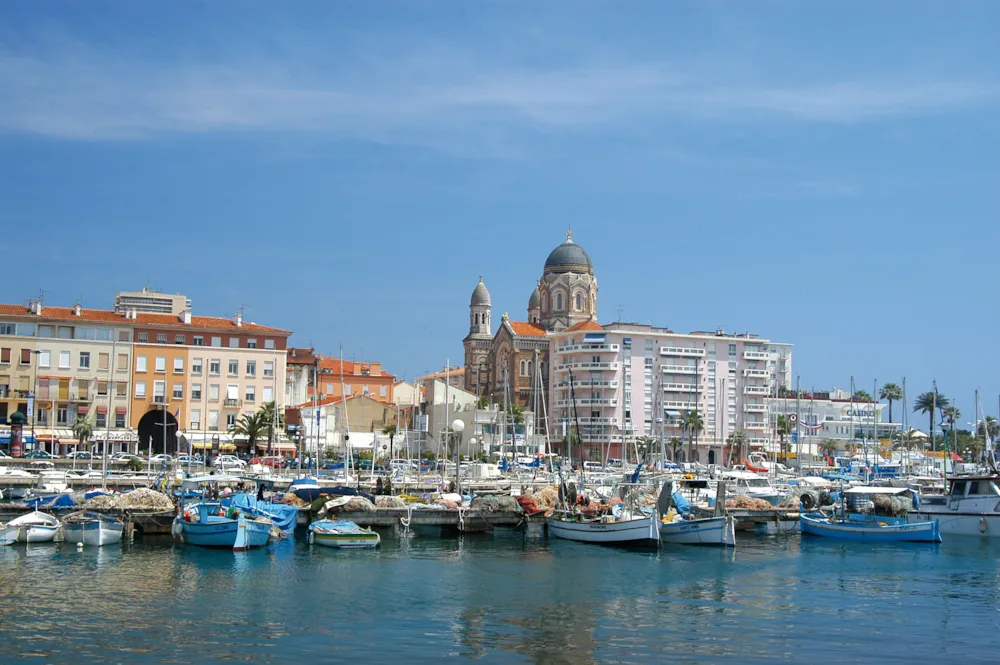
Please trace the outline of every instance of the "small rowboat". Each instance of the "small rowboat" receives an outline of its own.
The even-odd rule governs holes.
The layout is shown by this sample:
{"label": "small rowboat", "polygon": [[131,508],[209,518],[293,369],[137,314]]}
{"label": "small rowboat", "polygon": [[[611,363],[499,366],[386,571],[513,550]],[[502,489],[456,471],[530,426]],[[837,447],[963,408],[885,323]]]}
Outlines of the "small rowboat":
{"label": "small rowboat", "polygon": [[34,511],[7,522],[7,528],[17,528],[17,541],[24,543],[52,542],[60,523],[55,517],[39,511]]}
{"label": "small rowboat", "polygon": [[87,546],[98,546],[120,543],[123,534],[124,526],[122,521],[112,517],[90,512],[78,512],[64,518],[63,522],[66,541]]}
{"label": "small rowboat", "polygon": [[881,521],[877,518],[862,520],[835,520],[819,513],[800,515],[800,525],[802,533],[811,535],[849,540],[876,542],[925,542],[938,543],[942,542],[938,520],[913,523],[898,521],[892,523]]}
{"label": "small rowboat", "polygon": [[359,527],[356,523],[348,520],[319,520],[309,525],[309,538],[311,543],[327,547],[347,549],[372,549],[378,547],[380,543],[380,535],[372,530]]}
{"label": "small rowboat", "polygon": [[735,518],[731,516],[698,519],[682,520],[660,523],[659,528],[660,541],[665,543],[714,546],[735,547]]}
{"label": "small rowboat", "polygon": [[19,527],[0,523],[0,546],[11,545],[17,542]]}

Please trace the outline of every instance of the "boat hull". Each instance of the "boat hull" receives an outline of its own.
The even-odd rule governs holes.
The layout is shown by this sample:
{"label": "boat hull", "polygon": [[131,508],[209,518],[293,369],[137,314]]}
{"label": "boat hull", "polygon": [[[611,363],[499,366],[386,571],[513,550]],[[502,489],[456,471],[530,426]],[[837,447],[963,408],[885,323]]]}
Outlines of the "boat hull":
{"label": "boat hull", "polygon": [[735,518],[730,516],[663,523],[659,524],[659,538],[662,543],[730,547],[735,547]]}
{"label": "boat hull", "polygon": [[581,522],[554,516],[547,517],[546,522],[549,533],[553,537],[580,542],[603,544],[613,544],[657,547],[659,540],[658,520],[655,513],[646,517],[607,523],[601,522]]}
{"label": "boat hull", "polygon": [[108,545],[120,543],[123,533],[124,525],[120,523],[108,522],[96,519],[83,522],[64,524],[64,532],[66,542],[98,547]]}
{"label": "boat hull", "polygon": [[953,535],[992,538],[1000,538],[1000,514],[957,513],[946,511],[921,511],[907,515],[907,520],[933,520],[939,522],[941,535]]}
{"label": "boat hull", "polygon": [[17,528],[17,542],[31,543],[53,542],[59,526],[58,520],[50,515],[36,511],[10,521],[7,525],[8,529]]}
{"label": "boat hull", "polygon": [[311,542],[321,546],[333,548],[348,549],[373,549],[379,546],[380,542],[380,538],[379,534],[374,532],[362,533],[327,533],[316,531],[311,534]]}
{"label": "boat hull", "polygon": [[16,527],[10,527],[6,525],[2,525],[0,528],[0,546],[11,545],[17,542],[19,529]]}
{"label": "boat hull", "polygon": [[[253,520],[231,519],[218,516],[209,516],[207,522],[189,522],[179,519],[181,537],[186,544],[202,547],[213,547],[233,549],[237,551],[266,545],[270,537],[271,523]],[[240,535],[242,521],[245,535]]]}
{"label": "boat hull", "polygon": [[800,521],[802,533],[817,536],[847,540],[874,542],[925,542],[938,543],[942,541],[938,521],[880,525],[874,522],[870,523],[848,522],[844,523],[830,522],[827,518],[802,515]]}

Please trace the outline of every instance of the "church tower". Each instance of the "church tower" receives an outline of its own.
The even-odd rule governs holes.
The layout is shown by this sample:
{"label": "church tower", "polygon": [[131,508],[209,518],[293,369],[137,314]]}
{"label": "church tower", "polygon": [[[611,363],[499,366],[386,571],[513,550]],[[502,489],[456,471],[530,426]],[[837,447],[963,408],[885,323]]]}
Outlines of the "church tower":
{"label": "church tower", "polygon": [[478,395],[483,394],[488,383],[488,369],[486,365],[487,358],[492,340],[491,317],[491,298],[481,276],[479,282],[473,291],[470,302],[470,326],[469,333],[463,340],[465,364],[465,389]]}
{"label": "church tower", "polygon": [[537,282],[536,285],[529,299],[527,310],[528,317],[527,321],[530,323],[540,325],[541,311],[541,296]]}
{"label": "church tower", "polygon": [[597,320],[596,304],[598,285],[589,255],[580,245],[574,243],[572,230],[566,233],[566,241],[552,250],[545,262],[542,278],[538,286],[540,305],[540,325],[549,331],[560,331],[580,323]]}

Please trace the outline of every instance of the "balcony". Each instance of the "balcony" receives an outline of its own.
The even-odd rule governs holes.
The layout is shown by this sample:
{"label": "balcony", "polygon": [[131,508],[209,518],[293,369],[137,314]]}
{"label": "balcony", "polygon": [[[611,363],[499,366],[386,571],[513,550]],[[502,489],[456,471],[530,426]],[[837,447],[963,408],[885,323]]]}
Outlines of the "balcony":
{"label": "balcony", "polygon": [[158,404],[162,405],[167,403],[166,395],[154,395],[150,401],[154,404]]}
{"label": "balcony", "polygon": [[697,403],[693,401],[663,401],[662,406],[664,409],[675,410],[695,410]]}
{"label": "balcony", "polygon": [[767,405],[763,404],[745,404],[743,410],[747,413],[766,413],[768,409]]}
{"label": "balcony", "polygon": [[557,354],[577,352],[605,352],[616,353],[620,351],[620,344],[605,344],[593,343],[591,344],[580,344],[557,347],[556,352]]}
{"label": "balcony", "polygon": [[770,388],[766,386],[744,386],[744,395],[759,395],[766,396],[770,394]]}
{"label": "balcony", "polygon": [[765,421],[753,421],[745,423],[745,429],[752,431],[768,431],[770,425]]}
{"label": "balcony", "polygon": [[683,374],[694,375],[698,373],[697,368],[692,366],[663,365],[661,368],[663,373],[674,374]]}
{"label": "balcony", "polygon": [[227,398],[224,402],[223,406],[227,408],[238,408],[241,404],[241,400],[237,399]]}
{"label": "balcony", "polygon": [[743,371],[743,376],[749,378],[754,378],[767,379],[771,376],[769,370],[755,369],[748,369]]}
{"label": "balcony", "polygon": [[563,364],[556,367],[556,372],[565,372],[571,369],[576,370],[603,371],[616,371],[621,369],[621,363],[617,362],[576,362]]}
{"label": "balcony", "polygon": [[770,444],[770,438],[749,438],[747,443],[751,446],[765,446]]}
{"label": "balcony", "polygon": [[[620,382],[617,380],[606,380],[602,381],[584,380],[585,381],[577,380],[573,382],[573,388],[607,388],[618,389]],[[558,389],[564,389],[568,391],[570,387],[570,382],[567,380],[554,385],[553,388]]]}
{"label": "balcony", "polygon": [[705,350],[696,348],[672,347],[661,347],[660,351],[660,355],[665,356],[692,357],[705,357]]}
{"label": "balcony", "polygon": [[675,392],[694,393],[702,391],[699,385],[687,383],[665,383],[661,385],[664,392]]}
{"label": "balcony", "polygon": [[742,357],[746,360],[770,360],[770,353],[766,352],[752,351],[745,351]]}
{"label": "balcony", "polygon": [[581,417],[578,422],[582,425],[612,425],[616,424],[616,419],[609,417],[599,417],[595,418],[591,417]]}
{"label": "balcony", "polygon": [[[575,404],[579,407],[589,406],[610,407],[616,407],[618,404],[618,398],[606,399],[591,399],[577,399]],[[556,407],[573,407],[573,400],[560,400],[556,402]]]}

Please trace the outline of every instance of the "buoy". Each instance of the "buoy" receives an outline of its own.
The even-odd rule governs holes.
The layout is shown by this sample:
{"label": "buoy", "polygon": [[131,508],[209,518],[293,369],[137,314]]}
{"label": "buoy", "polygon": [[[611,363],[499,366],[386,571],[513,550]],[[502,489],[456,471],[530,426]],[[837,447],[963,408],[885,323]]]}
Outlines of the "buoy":
{"label": "buoy", "polygon": [[986,533],[987,529],[987,522],[985,518],[986,517],[981,517],[979,524],[979,529],[982,534]]}
{"label": "buoy", "polygon": [[78,542],[76,548],[78,551],[82,551],[84,549],[84,545],[82,542]]}

